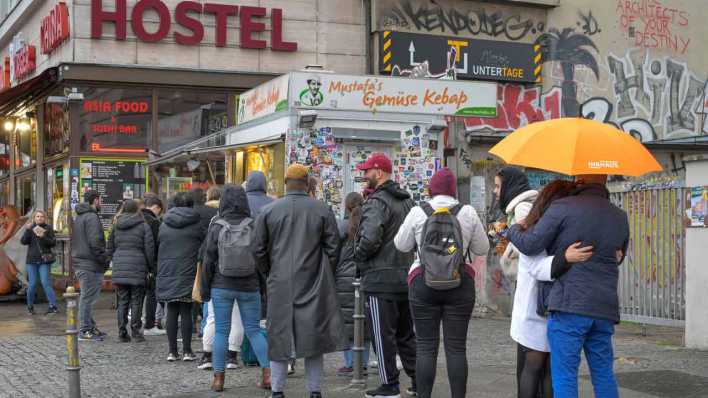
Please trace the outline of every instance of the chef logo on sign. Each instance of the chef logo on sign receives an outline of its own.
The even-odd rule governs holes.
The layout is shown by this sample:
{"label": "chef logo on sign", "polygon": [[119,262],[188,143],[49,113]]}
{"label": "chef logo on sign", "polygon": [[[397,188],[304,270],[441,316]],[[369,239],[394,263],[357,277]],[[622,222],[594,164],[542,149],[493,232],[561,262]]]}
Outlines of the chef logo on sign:
{"label": "chef logo on sign", "polygon": [[323,95],[321,89],[322,84],[319,76],[312,75],[307,80],[308,88],[302,91],[299,96],[301,104],[307,106],[318,106],[322,104],[323,100]]}

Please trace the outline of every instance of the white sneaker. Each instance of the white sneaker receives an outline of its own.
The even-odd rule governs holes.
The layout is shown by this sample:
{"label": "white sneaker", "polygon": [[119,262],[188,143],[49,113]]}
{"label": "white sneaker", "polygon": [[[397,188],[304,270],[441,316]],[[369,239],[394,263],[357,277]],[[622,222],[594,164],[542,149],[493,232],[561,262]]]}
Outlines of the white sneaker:
{"label": "white sneaker", "polygon": [[179,359],[178,355],[176,355],[172,353],[170,353],[167,358],[167,361],[170,362],[178,361]]}
{"label": "white sneaker", "polygon": [[288,369],[287,373],[288,375],[292,375],[295,374],[295,368],[293,364],[294,363],[288,363]]}
{"label": "white sneaker", "polygon": [[195,354],[191,353],[184,353],[183,356],[182,360],[188,362],[195,361],[197,358]]}
{"label": "white sneaker", "polygon": [[166,333],[167,332],[163,329],[160,329],[156,327],[155,327],[148,329],[144,329],[144,336],[154,336],[165,335]]}
{"label": "white sneaker", "polygon": [[378,368],[379,365],[377,360],[371,360],[368,365],[369,368],[374,368],[374,369]]}

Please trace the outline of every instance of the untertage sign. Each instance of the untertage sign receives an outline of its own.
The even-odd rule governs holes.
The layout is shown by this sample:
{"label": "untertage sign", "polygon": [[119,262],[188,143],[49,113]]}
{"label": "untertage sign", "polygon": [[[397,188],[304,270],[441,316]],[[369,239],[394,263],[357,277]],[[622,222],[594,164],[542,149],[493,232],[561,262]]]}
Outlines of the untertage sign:
{"label": "untertage sign", "polygon": [[482,79],[500,81],[527,82],[541,82],[541,62],[540,46],[533,44],[441,36],[424,34],[383,31],[380,50],[380,70],[382,74],[403,75],[410,74],[415,68],[427,62],[429,77],[443,76],[448,77],[453,75],[460,79]]}
{"label": "untertage sign", "polygon": [[295,72],[291,74],[290,89],[290,102],[296,107],[378,112],[418,113],[423,114],[496,117],[497,88],[495,83],[485,82],[472,82],[401,78],[373,76],[359,76]]}
{"label": "untertage sign", "polygon": [[[241,48],[258,49],[265,49],[269,43],[265,40],[257,39],[259,32],[266,32],[266,25],[263,19],[268,15],[267,9],[262,7],[230,5],[192,1],[179,1],[173,11],[162,0],[139,0],[134,4],[130,17],[130,23],[133,32],[138,39],[145,42],[158,42],[164,39],[172,32],[175,42],[182,45],[199,45],[204,38],[205,30],[201,14],[213,14],[215,45],[224,48],[227,44],[227,27],[232,24],[231,17],[239,17],[239,32],[238,43]],[[115,25],[115,40],[126,40],[128,19],[127,0],[113,0],[110,9],[104,8],[103,0],[91,0],[91,37],[95,39],[103,38],[103,25],[109,23]],[[272,50],[292,52],[297,50],[297,43],[283,41],[283,9],[273,8],[270,11],[270,46]],[[144,18],[150,13],[157,13],[157,24],[151,22],[147,23]],[[172,28],[172,13],[174,13],[174,20],[178,26],[183,28],[178,31]],[[185,29],[188,33],[182,33]]]}

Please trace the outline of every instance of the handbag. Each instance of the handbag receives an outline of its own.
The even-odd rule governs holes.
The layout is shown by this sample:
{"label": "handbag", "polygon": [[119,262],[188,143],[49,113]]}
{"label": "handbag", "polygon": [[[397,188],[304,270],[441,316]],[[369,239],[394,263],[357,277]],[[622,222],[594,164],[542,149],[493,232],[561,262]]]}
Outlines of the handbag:
{"label": "handbag", "polygon": [[48,264],[54,263],[56,261],[56,257],[54,253],[53,253],[50,248],[50,252],[43,252],[41,245],[40,246],[38,238],[35,234],[35,238],[34,240],[38,248],[41,255],[42,262]]}
{"label": "handbag", "polygon": [[201,262],[197,262],[197,269],[192,291],[192,298],[193,300],[201,303],[202,302],[201,289],[201,280],[202,266]]}

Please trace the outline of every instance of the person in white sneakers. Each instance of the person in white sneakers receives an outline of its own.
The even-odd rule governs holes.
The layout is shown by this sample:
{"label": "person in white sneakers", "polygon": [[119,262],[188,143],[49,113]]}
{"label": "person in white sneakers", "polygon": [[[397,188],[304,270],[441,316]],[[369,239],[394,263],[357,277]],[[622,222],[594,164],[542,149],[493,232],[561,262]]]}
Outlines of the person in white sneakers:
{"label": "person in white sneakers", "polygon": [[[232,312],[230,333],[228,339],[228,351],[226,361],[226,369],[235,369],[239,368],[238,361],[238,356],[244,337],[244,331],[239,309],[237,303],[235,303]],[[212,369],[212,355],[215,332],[215,321],[213,304],[211,300],[207,303],[208,308],[206,322],[204,329],[202,340],[203,348],[203,355],[198,364],[198,368],[204,370],[208,370]]]}

